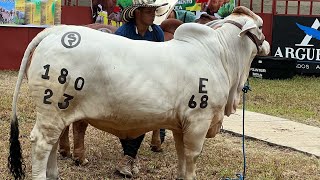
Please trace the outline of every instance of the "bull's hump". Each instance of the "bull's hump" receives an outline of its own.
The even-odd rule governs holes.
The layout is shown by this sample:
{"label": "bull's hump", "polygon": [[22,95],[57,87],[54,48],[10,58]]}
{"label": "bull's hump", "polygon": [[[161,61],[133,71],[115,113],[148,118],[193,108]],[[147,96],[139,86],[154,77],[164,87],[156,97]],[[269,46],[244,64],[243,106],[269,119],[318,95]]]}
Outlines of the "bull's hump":
{"label": "bull's hump", "polygon": [[189,41],[193,39],[197,39],[200,40],[204,38],[207,38],[215,32],[209,27],[201,24],[195,23],[186,23],[184,24],[183,24],[177,28],[174,34],[174,39],[184,41]]}

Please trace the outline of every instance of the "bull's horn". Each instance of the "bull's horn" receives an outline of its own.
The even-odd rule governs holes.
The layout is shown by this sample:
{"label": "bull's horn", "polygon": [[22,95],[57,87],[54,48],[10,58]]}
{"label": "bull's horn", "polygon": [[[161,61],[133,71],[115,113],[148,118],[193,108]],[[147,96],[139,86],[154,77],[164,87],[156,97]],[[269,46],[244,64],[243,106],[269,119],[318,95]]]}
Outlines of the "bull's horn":
{"label": "bull's horn", "polygon": [[256,19],[256,14],[254,14],[251,10],[246,7],[242,6],[240,6],[236,7],[233,11],[233,13],[236,13],[245,14],[253,18],[254,19]]}

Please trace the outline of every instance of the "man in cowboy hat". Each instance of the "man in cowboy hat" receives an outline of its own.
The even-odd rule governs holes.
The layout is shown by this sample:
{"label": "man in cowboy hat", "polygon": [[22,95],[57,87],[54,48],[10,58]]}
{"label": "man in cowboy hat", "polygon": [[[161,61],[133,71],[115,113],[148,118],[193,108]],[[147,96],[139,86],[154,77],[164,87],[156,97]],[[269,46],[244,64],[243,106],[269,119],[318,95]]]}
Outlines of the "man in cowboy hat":
{"label": "man in cowboy hat", "polygon": [[[126,23],[119,27],[115,34],[129,38],[135,40],[143,40],[160,42],[164,42],[164,33],[161,28],[153,23],[156,16],[156,12],[157,8],[167,5],[167,3],[157,3],[152,0],[132,0],[132,2],[127,0],[122,1],[118,1],[119,6],[123,8],[122,13],[122,21]],[[140,146],[143,140],[145,135],[144,134],[134,139],[120,139],[124,154],[124,156],[118,164],[116,168],[121,174],[127,177],[131,177],[139,172],[139,163],[137,157],[137,153]],[[165,138],[162,136],[162,140]]]}
{"label": "man in cowboy hat", "polygon": [[[161,28],[153,23],[158,14],[159,13],[155,11],[160,7],[167,5],[169,3],[158,3],[152,0],[129,0],[129,2],[125,0],[123,4],[121,0],[118,2],[119,6],[123,8],[122,13],[122,21],[126,23],[119,28],[116,34],[127,37],[131,39],[138,40],[160,41],[162,40],[153,37],[154,35],[163,33],[161,30]],[[132,1],[132,4],[129,3]],[[131,30],[135,29],[135,31]]]}

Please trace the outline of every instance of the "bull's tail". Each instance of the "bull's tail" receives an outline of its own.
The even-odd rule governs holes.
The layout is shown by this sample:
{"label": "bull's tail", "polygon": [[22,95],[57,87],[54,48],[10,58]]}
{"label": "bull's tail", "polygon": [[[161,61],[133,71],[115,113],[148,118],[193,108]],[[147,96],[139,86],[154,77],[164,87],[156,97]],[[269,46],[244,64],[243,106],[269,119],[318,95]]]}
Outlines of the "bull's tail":
{"label": "bull's tail", "polygon": [[17,118],[16,112],[17,106],[17,101],[19,92],[23,78],[24,73],[26,69],[29,57],[33,49],[46,37],[51,33],[51,28],[49,28],[39,33],[30,43],[27,48],[25,52],[21,63],[17,81],[13,97],[12,108],[12,113],[13,113],[12,117],[10,135],[10,143],[9,141],[10,150],[8,158],[8,167],[11,173],[14,177],[16,179],[23,179],[25,176],[25,167],[22,155],[22,151],[19,139],[19,124]]}

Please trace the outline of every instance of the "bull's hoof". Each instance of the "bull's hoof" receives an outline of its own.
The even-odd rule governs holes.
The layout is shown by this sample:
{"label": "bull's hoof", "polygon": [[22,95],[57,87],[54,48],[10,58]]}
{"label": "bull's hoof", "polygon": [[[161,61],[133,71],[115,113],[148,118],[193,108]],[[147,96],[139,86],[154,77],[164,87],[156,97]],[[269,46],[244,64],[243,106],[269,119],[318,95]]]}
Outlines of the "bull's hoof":
{"label": "bull's hoof", "polygon": [[163,149],[160,147],[155,146],[151,146],[151,151],[156,152],[163,152]]}
{"label": "bull's hoof", "polygon": [[88,164],[90,162],[85,158],[84,160],[76,159],[74,161],[76,166],[84,166]]}
{"label": "bull's hoof", "polygon": [[65,159],[72,158],[72,154],[69,152],[65,151],[61,151],[60,153],[59,151],[61,159]]}

